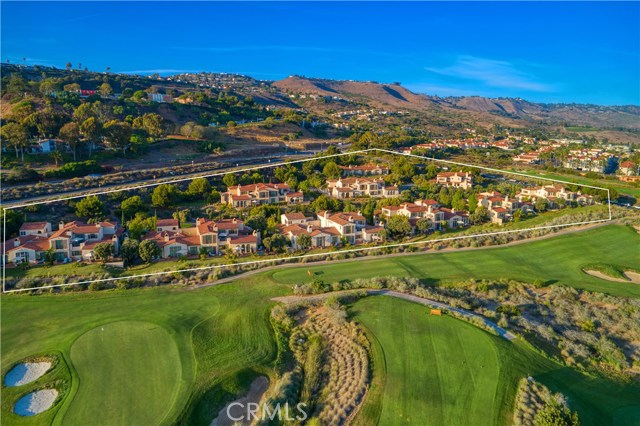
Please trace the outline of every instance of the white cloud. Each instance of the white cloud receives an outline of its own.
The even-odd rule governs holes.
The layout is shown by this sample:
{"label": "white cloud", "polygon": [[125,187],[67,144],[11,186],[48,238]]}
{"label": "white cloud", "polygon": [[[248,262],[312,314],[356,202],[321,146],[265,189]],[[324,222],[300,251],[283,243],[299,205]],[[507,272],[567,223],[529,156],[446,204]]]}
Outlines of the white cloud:
{"label": "white cloud", "polygon": [[439,75],[478,82],[490,87],[514,89],[524,90],[538,92],[550,92],[554,91],[554,87],[538,80],[535,76],[516,68],[514,64],[510,62],[470,56],[459,56],[454,64],[446,67],[425,67],[425,69]]}

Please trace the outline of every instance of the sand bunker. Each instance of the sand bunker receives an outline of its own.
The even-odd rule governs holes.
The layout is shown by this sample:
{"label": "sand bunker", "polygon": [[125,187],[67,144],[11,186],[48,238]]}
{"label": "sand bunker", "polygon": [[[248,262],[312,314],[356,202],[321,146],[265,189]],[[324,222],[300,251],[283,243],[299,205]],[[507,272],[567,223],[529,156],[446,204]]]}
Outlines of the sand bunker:
{"label": "sand bunker", "polygon": [[24,396],[17,401],[14,407],[14,412],[19,415],[24,416],[32,416],[43,412],[49,409],[55,401],[58,395],[58,391],[55,389],[45,389],[30,393]]}
{"label": "sand bunker", "polygon": [[31,382],[37,379],[46,373],[51,367],[51,362],[27,362],[25,363],[21,363],[17,365],[8,372],[5,377],[5,386],[20,386]]}
{"label": "sand bunker", "polygon": [[635,272],[631,271],[626,271],[624,275],[628,277],[628,279],[619,278],[610,276],[603,273],[599,271],[593,270],[584,270],[584,272],[592,276],[605,280],[617,282],[631,283],[640,284],[640,273]]}
{"label": "sand bunker", "polygon": [[239,403],[243,405],[235,405],[229,410],[232,417],[239,418],[247,415],[247,403],[259,403],[262,397],[268,388],[269,384],[268,378],[264,376],[260,376],[252,382],[250,389],[247,395],[232,402],[226,405],[223,409],[219,411],[218,415],[212,422],[210,426],[232,426],[237,424],[248,425],[250,421],[242,422],[234,422],[227,414],[227,409],[231,403]]}

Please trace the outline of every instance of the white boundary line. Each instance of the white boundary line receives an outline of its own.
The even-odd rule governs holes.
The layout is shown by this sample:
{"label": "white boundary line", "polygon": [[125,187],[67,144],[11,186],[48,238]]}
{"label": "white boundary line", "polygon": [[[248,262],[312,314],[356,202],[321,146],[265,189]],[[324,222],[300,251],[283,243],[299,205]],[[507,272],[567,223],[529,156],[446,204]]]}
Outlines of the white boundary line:
{"label": "white boundary line", "polygon": [[272,262],[278,262],[348,253],[363,252],[380,249],[428,244],[445,241],[450,241],[487,236],[500,235],[546,229],[560,228],[595,223],[607,222],[612,220],[610,190],[606,188],[547,178],[532,176],[522,173],[503,170],[417,155],[376,148],[361,150],[310,158],[251,167],[235,170],[141,185],[125,188],[109,190],[100,192],[18,205],[4,208],[3,223],[3,233],[6,239],[6,211],[13,209],[35,205],[46,204],[79,198],[154,186],[162,184],[168,184],[187,181],[202,177],[211,177],[223,175],[230,173],[240,173],[245,171],[269,168],[285,165],[355,154],[361,154],[374,151],[438,162],[520,176],[529,179],[535,179],[556,182],[602,190],[607,192],[609,218],[605,219],[511,230],[484,233],[429,240],[355,248],[324,253],[308,254],[284,257],[208,266],[127,276],[106,278],[22,289],[6,290],[6,248],[3,243],[2,269],[2,293],[12,293],[79,285],[89,284],[95,282],[109,282],[164,275],[176,273],[218,269],[236,266],[251,265],[257,265]]}

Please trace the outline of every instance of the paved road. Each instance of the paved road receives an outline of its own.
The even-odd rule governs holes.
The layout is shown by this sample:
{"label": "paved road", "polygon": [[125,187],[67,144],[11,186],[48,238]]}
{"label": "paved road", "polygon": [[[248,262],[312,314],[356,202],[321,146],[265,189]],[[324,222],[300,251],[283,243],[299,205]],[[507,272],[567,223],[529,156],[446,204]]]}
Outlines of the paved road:
{"label": "paved road", "polygon": [[[225,166],[212,169],[207,169],[197,172],[164,176],[155,179],[151,178],[99,186],[95,186],[76,190],[64,191],[24,198],[3,201],[3,207],[8,207],[41,201],[85,195],[124,188],[128,188],[132,186],[165,183],[169,183],[175,180],[184,180],[214,173],[229,172],[251,166],[256,167],[269,165],[271,163],[277,163],[284,160],[285,156],[280,154],[280,155],[231,159],[224,159]],[[311,153],[300,155],[291,155],[285,157],[288,159],[299,159],[308,157]],[[99,185],[100,180],[96,178],[95,185]],[[235,162],[239,166],[232,166]],[[7,190],[12,189],[7,186]]]}
{"label": "paved road", "polygon": [[[503,328],[491,321],[476,313],[459,308],[454,307],[444,303],[429,299],[422,298],[417,296],[396,291],[384,289],[362,289],[369,295],[383,295],[397,298],[424,305],[432,308],[452,311],[466,318],[477,318],[483,322],[487,327],[492,329],[500,336],[510,341],[517,338],[514,334]],[[284,303],[298,303],[304,301],[321,301],[333,295],[354,293],[359,290],[347,290],[345,291],[334,292],[305,296],[290,296],[273,298],[272,300]]]}

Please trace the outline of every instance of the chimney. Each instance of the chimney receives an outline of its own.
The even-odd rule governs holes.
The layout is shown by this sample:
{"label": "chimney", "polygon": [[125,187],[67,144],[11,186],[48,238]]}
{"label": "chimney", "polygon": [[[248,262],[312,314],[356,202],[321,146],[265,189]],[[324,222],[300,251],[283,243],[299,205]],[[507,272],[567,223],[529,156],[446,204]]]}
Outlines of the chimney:
{"label": "chimney", "polygon": [[307,228],[307,232],[310,233],[314,230],[313,229],[312,225],[308,225]]}
{"label": "chimney", "polygon": [[63,229],[65,224],[66,223],[62,220],[60,220],[59,225],[59,229]]}
{"label": "chimney", "polygon": [[451,211],[454,215],[456,213],[456,209],[454,208],[453,207]]}
{"label": "chimney", "polygon": [[20,240],[19,238],[15,238],[14,241],[14,247],[18,247],[20,244]]}
{"label": "chimney", "polygon": [[164,241],[167,242],[169,241],[169,234],[166,232],[163,233],[164,239]]}
{"label": "chimney", "polygon": [[237,222],[237,218],[233,218],[232,221],[232,223],[236,224]]}

